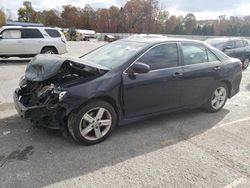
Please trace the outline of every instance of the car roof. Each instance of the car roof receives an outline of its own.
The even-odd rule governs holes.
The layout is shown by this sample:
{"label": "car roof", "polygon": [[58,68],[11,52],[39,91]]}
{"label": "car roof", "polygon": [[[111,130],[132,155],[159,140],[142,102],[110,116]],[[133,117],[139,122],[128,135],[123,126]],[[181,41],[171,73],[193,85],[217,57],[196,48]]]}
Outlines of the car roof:
{"label": "car roof", "polygon": [[121,39],[120,41],[137,42],[139,42],[144,43],[149,45],[153,45],[170,42],[187,42],[200,44],[205,46],[214,52],[220,60],[221,59],[226,60],[230,58],[225,54],[220,51],[212,46],[208,44],[203,42],[204,41],[195,40],[180,38],[170,38],[165,36],[155,37],[139,37],[133,36],[135,37],[129,37],[125,39]]}
{"label": "car roof", "polygon": [[57,30],[61,28],[49,27],[41,27],[27,26],[28,27],[24,26],[4,26],[0,28],[3,29],[16,29],[14,28],[21,29],[57,29]]}
{"label": "car roof", "polygon": [[216,38],[211,38],[207,40],[214,41],[225,41],[236,40],[240,40],[238,39],[243,40],[248,40],[246,38],[240,37],[220,37]]}
{"label": "car roof", "polygon": [[203,45],[203,42],[198,40],[194,40],[181,38],[170,38],[166,36],[159,36],[157,37],[156,35],[152,36],[154,35],[146,36],[147,37],[141,36],[143,37],[136,35],[126,38],[121,40],[124,40],[122,41],[138,42],[150,44],[162,43],[167,42],[189,42],[202,43]]}

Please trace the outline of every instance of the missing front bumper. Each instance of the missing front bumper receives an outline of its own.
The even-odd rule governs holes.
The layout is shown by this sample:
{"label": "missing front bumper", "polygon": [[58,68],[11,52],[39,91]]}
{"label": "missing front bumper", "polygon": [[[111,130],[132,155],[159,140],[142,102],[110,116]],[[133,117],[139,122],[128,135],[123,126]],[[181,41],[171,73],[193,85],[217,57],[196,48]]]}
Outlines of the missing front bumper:
{"label": "missing front bumper", "polygon": [[21,103],[20,98],[20,89],[16,89],[13,96],[15,107],[18,113],[22,118],[30,120],[35,126],[40,126],[49,128],[54,129],[64,129],[65,125],[64,121],[65,117],[65,111],[62,107],[58,107],[54,109],[48,109],[47,106],[43,105],[28,107],[27,107]]}

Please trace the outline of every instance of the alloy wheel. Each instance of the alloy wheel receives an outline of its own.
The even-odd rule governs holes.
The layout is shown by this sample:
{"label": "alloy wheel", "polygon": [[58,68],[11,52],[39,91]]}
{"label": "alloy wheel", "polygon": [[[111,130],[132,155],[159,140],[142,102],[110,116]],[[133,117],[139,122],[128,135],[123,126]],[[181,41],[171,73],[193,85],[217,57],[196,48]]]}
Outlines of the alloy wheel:
{"label": "alloy wheel", "polygon": [[47,54],[54,54],[54,52],[50,50],[48,50],[44,53]]}
{"label": "alloy wheel", "polygon": [[80,122],[79,127],[81,135],[86,139],[92,141],[98,140],[105,136],[109,131],[111,127],[112,123],[112,118],[111,114],[107,109],[99,107],[97,107],[90,110],[84,114]]}
{"label": "alloy wheel", "polygon": [[226,100],[227,92],[225,88],[223,87],[219,87],[214,91],[213,96],[211,102],[213,108],[216,110],[220,109],[224,104]]}

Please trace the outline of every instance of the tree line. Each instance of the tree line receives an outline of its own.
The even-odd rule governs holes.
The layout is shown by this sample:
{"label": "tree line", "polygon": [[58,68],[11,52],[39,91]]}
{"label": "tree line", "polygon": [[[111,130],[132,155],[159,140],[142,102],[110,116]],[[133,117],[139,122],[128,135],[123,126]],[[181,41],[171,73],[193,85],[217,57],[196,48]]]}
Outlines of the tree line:
{"label": "tree line", "polygon": [[[195,15],[189,12],[186,16],[178,16],[172,15],[166,10],[159,8],[159,0],[130,0],[122,7],[111,6],[110,8],[103,8],[93,9],[90,5],[86,4],[84,8],[75,7],[70,5],[63,6],[61,11],[54,9],[39,11],[34,10],[30,1],[23,1],[23,7],[19,8],[18,13],[18,21],[25,22],[35,22],[44,24],[46,26],[69,28],[89,29],[104,33],[145,33],[168,34],[205,35],[232,36],[250,36],[250,16],[240,17],[232,16],[228,18],[224,15],[218,17],[218,19],[214,20],[197,21]],[[6,24],[6,14],[0,9],[0,26]]]}

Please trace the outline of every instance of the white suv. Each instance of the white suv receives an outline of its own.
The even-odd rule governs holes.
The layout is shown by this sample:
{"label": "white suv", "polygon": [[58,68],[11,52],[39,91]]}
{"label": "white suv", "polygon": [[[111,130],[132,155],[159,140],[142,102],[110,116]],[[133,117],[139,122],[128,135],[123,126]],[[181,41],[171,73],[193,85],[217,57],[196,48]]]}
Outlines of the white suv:
{"label": "white suv", "polygon": [[40,27],[33,27],[11,26],[5,26],[0,29],[0,57],[14,57],[12,56],[19,57],[31,57],[41,53],[48,54],[63,54],[67,52],[67,47],[66,40],[62,32],[56,28]]}

